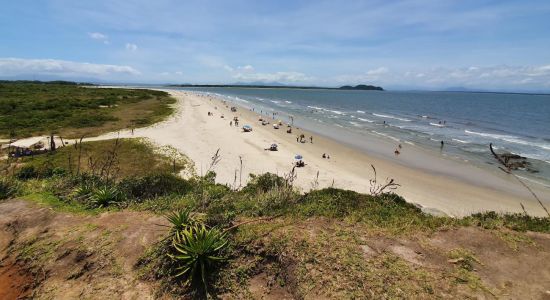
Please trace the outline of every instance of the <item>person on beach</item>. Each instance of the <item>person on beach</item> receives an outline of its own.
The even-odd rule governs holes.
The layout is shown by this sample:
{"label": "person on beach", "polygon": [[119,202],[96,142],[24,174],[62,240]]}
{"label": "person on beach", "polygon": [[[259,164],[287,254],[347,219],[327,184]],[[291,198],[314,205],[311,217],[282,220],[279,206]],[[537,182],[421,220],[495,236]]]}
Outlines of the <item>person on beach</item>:
{"label": "person on beach", "polygon": [[400,144],[398,144],[398,148],[401,149],[402,149],[402,145]]}
{"label": "person on beach", "polygon": [[397,149],[395,149],[394,153],[397,157],[400,153],[401,152]]}
{"label": "person on beach", "polygon": [[314,137],[310,136],[310,143],[313,143],[313,138]]}
{"label": "person on beach", "polygon": [[327,154],[327,159],[330,159],[330,155]]}
{"label": "person on beach", "polygon": [[443,150],[444,145],[444,141],[442,140],[440,143],[440,149]]}
{"label": "person on beach", "polygon": [[324,152],[322,155],[322,158],[326,159],[324,158],[326,158],[326,154]]}
{"label": "person on beach", "polygon": [[299,135],[297,135],[296,141],[299,142]]}
{"label": "person on beach", "polygon": [[230,126],[233,126],[233,121],[230,121]]}

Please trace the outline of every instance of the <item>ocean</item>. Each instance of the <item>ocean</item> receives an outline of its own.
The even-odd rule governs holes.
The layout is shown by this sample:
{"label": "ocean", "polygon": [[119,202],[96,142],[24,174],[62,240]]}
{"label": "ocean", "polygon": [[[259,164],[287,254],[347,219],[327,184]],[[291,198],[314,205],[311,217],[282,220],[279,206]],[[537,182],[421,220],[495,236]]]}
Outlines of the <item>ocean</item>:
{"label": "ocean", "polygon": [[[498,153],[508,152],[527,157],[530,164],[529,169],[518,170],[517,175],[550,188],[550,95],[490,93],[403,91],[352,91],[311,89],[205,88],[182,88],[191,91],[210,94],[261,113],[269,115],[295,125],[340,141],[356,145],[361,144],[352,142],[373,136],[397,144],[406,144],[436,153],[441,152],[441,141],[444,141],[444,152],[447,157],[482,167],[496,163],[489,150],[489,142],[493,144]],[[391,157],[393,153],[382,153],[377,147],[363,146],[364,150],[377,152]]]}

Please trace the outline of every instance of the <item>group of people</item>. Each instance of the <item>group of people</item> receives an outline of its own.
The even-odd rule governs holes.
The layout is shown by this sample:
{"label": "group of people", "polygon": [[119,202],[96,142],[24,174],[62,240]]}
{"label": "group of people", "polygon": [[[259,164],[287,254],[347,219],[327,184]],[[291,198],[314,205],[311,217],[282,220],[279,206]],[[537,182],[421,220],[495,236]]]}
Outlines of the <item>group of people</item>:
{"label": "group of people", "polygon": [[[297,135],[297,139],[296,137],[297,142],[304,143],[306,142],[305,137],[305,135],[303,134]],[[313,136],[310,136],[310,143],[313,143]]]}
{"label": "group of people", "polygon": [[400,144],[399,143],[396,149],[395,149],[394,153],[397,157],[401,152],[399,151],[402,149],[402,145]]}
{"label": "group of people", "polygon": [[330,155],[325,153],[323,153],[322,156],[322,158],[330,159]]}

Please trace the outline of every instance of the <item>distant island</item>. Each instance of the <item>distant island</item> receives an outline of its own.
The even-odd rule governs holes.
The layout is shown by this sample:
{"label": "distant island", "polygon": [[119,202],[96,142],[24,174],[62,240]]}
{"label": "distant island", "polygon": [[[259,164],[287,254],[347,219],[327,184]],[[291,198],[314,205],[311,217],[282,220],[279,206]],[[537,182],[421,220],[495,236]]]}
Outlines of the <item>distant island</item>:
{"label": "distant island", "polygon": [[278,85],[265,85],[259,84],[253,83],[255,84],[171,84],[165,86],[172,87],[184,87],[207,88],[214,88],[218,87],[227,88],[259,88],[282,89],[312,89],[335,90],[360,90],[381,91],[385,90],[381,87],[370,85],[366,85],[362,84],[354,86],[347,85],[339,87],[328,87],[306,86],[302,86]]}
{"label": "distant island", "polygon": [[342,86],[338,89],[349,90],[371,90],[384,91],[384,89],[382,87],[370,85],[366,85],[360,84],[361,85],[351,86],[348,85]]}

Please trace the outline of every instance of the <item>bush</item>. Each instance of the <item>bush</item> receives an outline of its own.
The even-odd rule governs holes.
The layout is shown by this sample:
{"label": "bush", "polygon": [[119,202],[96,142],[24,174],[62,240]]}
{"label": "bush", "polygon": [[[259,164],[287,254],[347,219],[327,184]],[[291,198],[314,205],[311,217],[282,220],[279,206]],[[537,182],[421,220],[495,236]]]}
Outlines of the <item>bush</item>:
{"label": "bush", "polygon": [[122,180],[119,184],[119,186],[127,195],[141,200],[161,196],[173,194],[183,195],[190,191],[192,187],[186,180],[176,175],[168,173],[162,173],[160,174],[156,174],[139,177],[129,177]]}
{"label": "bush", "polygon": [[22,180],[26,180],[36,178],[40,177],[39,176],[39,174],[35,167],[31,165],[26,165],[19,169],[15,175],[15,177]]}
{"label": "bush", "polygon": [[261,175],[250,174],[251,179],[249,182],[242,190],[245,193],[257,193],[262,192],[264,193],[274,189],[286,186],[286,182],[284,178],[268,172]]}
{"label": "bush", "polygon": [[467,223],[473,223],[474,225],[482,227],[486,229],[496,229],[504,227],[514,230],[521,231],[550,232],[550,218],[546,217],[535,217],[519,213],[513,214],[504,214],[504,215],[491,211],[492,212],[477,213],[465,218],[464,221]]}
{"label": "bush", "polygon": [[19,186],[18,182],[10,178],[4,177],[0,179],[0,199],[6,199],[11,197],[15,195],[19,190]]}

